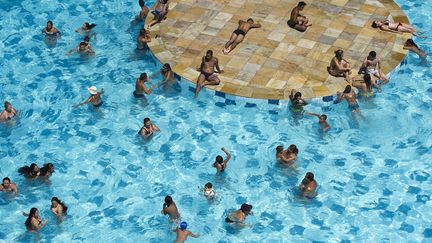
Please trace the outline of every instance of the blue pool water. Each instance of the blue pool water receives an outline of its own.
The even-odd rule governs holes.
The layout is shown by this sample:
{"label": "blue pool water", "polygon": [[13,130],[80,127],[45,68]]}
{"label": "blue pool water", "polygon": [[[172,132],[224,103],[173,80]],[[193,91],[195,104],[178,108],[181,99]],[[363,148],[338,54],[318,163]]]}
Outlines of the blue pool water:
{"label": "blue pool water", "polygon": [[[0,199],[0,242],[54,241],[59,242],[169,242],[175,239],[167,219],[160,214],[165,195],[172,195],[184,220],[188,221],[190,230],[201,235],[200,239],[188,239],[192,242],[281,242],[305,241],[328,242],[368,241],[379,242],[432,242],[431,166],[432,128],[431,122],[432,80],[429,64],[423,64],[411,53],[391,75],[391,83],[372,101],[359,101],[367,121],[354,121],[347,110],[346,103],[328,106],[315,102],[305,109],[327,114],[332,128],[324,137],[317,132],[316,120],[311,118],[294,119],[286,106],[246,107],[204,91],[198,100],[194,100],[186,84],[169,92],[158,90],[144,101],[132,98],[135,78],[142,72],[154,73],[161,65],[150,56],[134,52],[137,28],[127,31],[133,16],[138,12],[137,1],[0,1],[0,101],[8,100],[21,112],[20,119],[0,125],[0,177],[8,176],[19,185],[20,195],[14,198],[2,195]],[[96,22],[97,39],[92,44],[97,56],[87,59],[64,55],[83,38],[73,31],[85,21]],[[413,24],[424,30],[432,30],[431,2],[398,0]],[[49,183],[29,182],[18,176],[17,168],[31,162],[55,164],[56,170]],[[246,220],[254,226],[240,230],[227,227],[223,220],[226,214],[246,202],[254,205],[254,214]],[[301,151],[295,169],[283,168],[275,163],[274,154],[276,145],[287,145],[295,143]],[[39,235],[26,233],[21,211],[27,211],[36,206],[50,223]],[[307,171],[313,171],[320,186],[316,200],[308,201],[298,197],[296,187]],[[91,107],[71,108],[87,97],[86,88],[92,85],[105,89],[103,108],[95,110]],[[48,47],[39,33],[48,18],[62,31],[63,36],[54,47]],[[149,117],[163,130],[150,141],[146,142],[136,135],[144,117]],[[69,206],[69,215],[63,223],[56,222],[49,210],[50,199],[56,195]],[[211,164],[225,146],[233,156],[225,175],[216,175]],[[197,189],[208,181],[214,184],[218,199],[209,203]],[[430,39],[417,42],[429,53]],[[154,77],[153,84],[159,83],[160,77]]]}

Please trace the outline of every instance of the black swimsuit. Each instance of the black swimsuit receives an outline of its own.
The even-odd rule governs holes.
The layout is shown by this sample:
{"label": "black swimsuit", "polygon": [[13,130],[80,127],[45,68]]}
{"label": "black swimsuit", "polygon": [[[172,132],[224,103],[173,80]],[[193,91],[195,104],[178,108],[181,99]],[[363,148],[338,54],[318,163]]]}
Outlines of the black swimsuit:
{"label": "black swimsuit", "polygon": [[297,23],[296,21],[289,19],[287,22],[288,26],[292,28],[296,28],[295,27]]}
{"label": "black swimsuit", "polygon": [[246,34],[243,30],[239,29],[236,29],[233,33],[239,35],[241,35],[245,36]]}

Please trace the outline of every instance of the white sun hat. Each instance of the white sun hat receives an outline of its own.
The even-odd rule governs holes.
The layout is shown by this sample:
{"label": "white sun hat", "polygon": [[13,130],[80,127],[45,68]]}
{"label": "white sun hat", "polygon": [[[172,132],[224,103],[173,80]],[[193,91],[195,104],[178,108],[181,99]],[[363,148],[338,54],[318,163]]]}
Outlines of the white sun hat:
{"label": "white sun hat", "polygon": [[97,94],[98,93],[97,90],[96,86],[92,86],[88,88],[89,93],[93,95]]}

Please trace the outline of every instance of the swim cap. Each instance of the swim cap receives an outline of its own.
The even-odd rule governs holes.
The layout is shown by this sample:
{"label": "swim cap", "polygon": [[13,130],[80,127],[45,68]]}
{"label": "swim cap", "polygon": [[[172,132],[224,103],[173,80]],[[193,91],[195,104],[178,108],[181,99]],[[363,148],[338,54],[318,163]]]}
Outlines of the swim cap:
{"label": "swim cap", "polygon": [[180,228],[181,230],[185,230],[187,227],[187,222],[184,221],[180,223]]}

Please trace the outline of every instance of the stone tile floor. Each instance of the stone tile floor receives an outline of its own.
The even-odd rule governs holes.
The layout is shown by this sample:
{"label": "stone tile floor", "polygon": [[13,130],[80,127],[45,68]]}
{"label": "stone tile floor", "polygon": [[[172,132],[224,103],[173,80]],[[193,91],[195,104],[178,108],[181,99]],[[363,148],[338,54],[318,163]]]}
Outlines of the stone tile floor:
{"label": "stone tile floor", "polygon": [[[219,75],[222,84],[208,88],[239,96],[266,99],[287,99],[291,89],[299,89],[306,98],[331,95],[343,89],[347,83],[344,79],[330,76],[326,69],[334,55],[334,50],[343,49],[346,57],[354,66],[355,73],[370,50],[376,51],[382,60],[382,69],[387,73],[394,69],[402,60],[407,52],[402,49],[403,44],[411,35],[382,32],[369,26],[374,18],[387,19],[409,23],[408,19],[398,5],[391,0],[306,0],[307,5],[302,13],[309,18],[313,26],[303,33],[290,28],[286,24],[292,8],[297,5],[298,1],[290,0],[170,0],[169,12],[166,20],[151,28],[152,41],[149,46],[154,55],[163,63],[169,62],[176,73],[195,84],[199,73],[197,69],[206,51],[211,49],[219,60],[220,66],[225,72]],[[243,42],[228,55],[224,55],[221,51],[241,19],[245,20],[250,17],[262,24],[262,28],[250,30]],[[154,17],[150,14],[146,24]]]}

